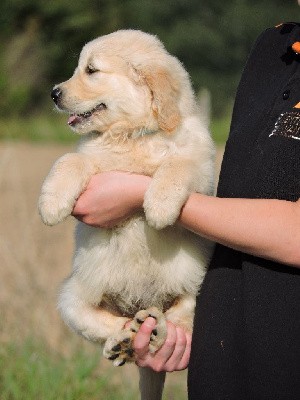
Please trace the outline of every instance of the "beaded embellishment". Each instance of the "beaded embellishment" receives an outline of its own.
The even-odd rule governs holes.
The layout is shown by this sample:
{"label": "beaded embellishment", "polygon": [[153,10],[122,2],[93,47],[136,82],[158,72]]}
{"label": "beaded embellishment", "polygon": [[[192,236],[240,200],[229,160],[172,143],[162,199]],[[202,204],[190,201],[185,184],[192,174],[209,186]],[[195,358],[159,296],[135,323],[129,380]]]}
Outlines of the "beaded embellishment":
{"label": "beaded embellishment", "polygon": [[276,122],[274,129],[272,132],[269,136],[270,137],[274,135],[281,136],[282,136],[295,139],[300,140],[300,113],[296,111],[290,111],[292,112],[288,112],[282,113]]}

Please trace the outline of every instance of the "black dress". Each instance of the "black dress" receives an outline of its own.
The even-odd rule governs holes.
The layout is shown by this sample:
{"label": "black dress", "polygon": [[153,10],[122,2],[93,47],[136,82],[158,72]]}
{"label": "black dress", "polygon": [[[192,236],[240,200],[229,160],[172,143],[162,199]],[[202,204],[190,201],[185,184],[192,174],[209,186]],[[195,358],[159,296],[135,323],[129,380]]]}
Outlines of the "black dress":
{"label": "black dress", "polygon": [[[300,270],[236,251],[221,245],[216,246],[210,266],[197,301],[192,348],[188,379],[189,400],[300,400]],[[294,42],[300,41],[300,24],[288,23],[267,30],[258,38],[244,71],[237,93],[230,133],[224,156],[217,195],[221,197],[248,198],[272,198],[296,201],[300,196],[300,56],[291,48]]]}

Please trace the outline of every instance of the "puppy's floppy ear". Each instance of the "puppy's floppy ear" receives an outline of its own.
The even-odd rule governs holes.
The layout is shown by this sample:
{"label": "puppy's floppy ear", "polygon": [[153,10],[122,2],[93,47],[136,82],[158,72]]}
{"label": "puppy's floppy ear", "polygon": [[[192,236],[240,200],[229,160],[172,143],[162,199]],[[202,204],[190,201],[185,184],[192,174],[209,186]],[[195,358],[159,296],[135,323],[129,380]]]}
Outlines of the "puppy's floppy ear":
{"label": "puppy's floppy ear", "polygon": [[141,71],[143,77],[150,89],[153,95],[153,108],[157,116],[159,127],[164,131],[170,133],[180,124],[181,117],[177,102],[178,102],[178,84],[164,68],[152,68],[150,67]]}

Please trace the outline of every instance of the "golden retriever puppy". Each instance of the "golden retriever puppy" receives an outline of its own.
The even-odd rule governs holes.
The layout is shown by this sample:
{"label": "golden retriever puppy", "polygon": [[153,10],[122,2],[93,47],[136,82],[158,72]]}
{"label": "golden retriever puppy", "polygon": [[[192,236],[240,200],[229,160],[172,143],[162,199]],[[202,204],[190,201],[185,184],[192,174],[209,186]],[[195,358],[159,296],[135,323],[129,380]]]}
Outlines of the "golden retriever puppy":
{"label": "golden retriever puppy", "polygon": [[[76,234],[76,246],[72,273],[64,283],[60,292],[58,306],[64,320],[75,331],[91,341],[104,344],[104,356],[120,366],[127,361],[134,361],[133,339],[141,323],[150,315],[156,318],[157,326],[153,332],[149,346],[151,352],[157,351],[166,339],[166,319],[187,330],[192,331],[195,298],[204,275],[210,247],[208,242],[175,224],[181,209],[191,192],[212,193],[214,148],[206,125],[201,119],[187,72],[176,58],[170,55],[155,36],[134,30],[121,30],[93,40],[83,47],[77,68],[70,79],[54,87],[52,97],[58,109],[70,114],[68,125],[82,136],[77,152],[64,155],[55,163],[43,185],[39,201],[39,212],[45,224],[52,225],[59,223],[71,214],[76,200],[85,189],[92,175],[105,171],[118,170],[147,175],[153,178],[144,200],[144,211],[112,229],[99,229],[78,222]],[[161,399],[164,374],[141,368],[140,386],[143,400]],[[129,320],[132,325],[124,327]]]}

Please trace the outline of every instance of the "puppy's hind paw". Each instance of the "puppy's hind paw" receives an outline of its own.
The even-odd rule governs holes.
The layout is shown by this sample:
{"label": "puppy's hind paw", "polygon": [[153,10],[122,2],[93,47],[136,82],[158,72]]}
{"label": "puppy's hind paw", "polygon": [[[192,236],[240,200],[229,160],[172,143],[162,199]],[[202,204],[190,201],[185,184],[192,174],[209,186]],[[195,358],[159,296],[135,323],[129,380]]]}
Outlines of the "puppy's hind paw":
{"label": "puppy's hind paw", "polygon": [[133,344],[134,339],[141,325],[146,319],[148,317],[153,317],[156,321],[156,326],[153,330],[150,338],[149,349],[150,353],[154,353],[161,347],[165,340],[167,335],[167,329],[166,320],[164,314],[155,307],[152,307],[148,309],[139,311],[131,322],[128,328],[126,328],[119,332],[115,335],[108,338],[105,343],[103,351],[104,357],[112,361],[114,366],[121,366],[128,362],[134,362],[135,358]]}
{"label": "puppy's hind paw", "polygon": [[152,307],[145,310],[140,310],[135,316],[131,323],[129,328],[134,332],[138,331],[142,323],[149,317],[153,317],[156,321],[156,326],[153,330],[150,338],[149,349],[150,353],[154,353],[161,347],[165,340],[167,335],[167,329],[166,320],[164,314],[159,310],[155,307]]}
{"label": "puppy's hind paw", "polygon": [[115,335],[110,337],[106,341],[104,346],[103,353],[104,357],[112,361],[114,366],[121,366],[128,362],[133,362],[134,360],[133,340],[135,335],[130,329],[125,329]]}

